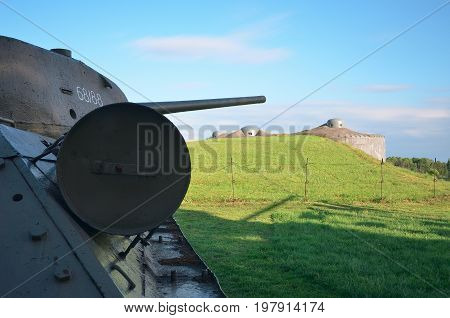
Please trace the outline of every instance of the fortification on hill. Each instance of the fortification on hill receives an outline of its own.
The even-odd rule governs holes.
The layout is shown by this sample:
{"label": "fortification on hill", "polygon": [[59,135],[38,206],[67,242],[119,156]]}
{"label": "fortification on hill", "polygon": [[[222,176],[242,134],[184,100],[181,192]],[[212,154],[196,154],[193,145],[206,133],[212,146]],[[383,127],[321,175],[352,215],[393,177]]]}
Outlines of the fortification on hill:
{"label": "fortification on hill", "polygon": [[[357,132],[344,127],[344,123],[341,119],[336,118],[328,120],[325,124],[309,130],[305,130],[295,134],[313,135],[327,138],[350,145],[351,146],[364,152],[378,160],[386,160],[385,141],[385,137],[382,135]],[[232,138],[264,136],[278,135],[280,134],[272,134],[259,128],[258,126],[249,125],[233,132],[219,131],[213,132],[211,138]]]}
{"label": "fortification on hill", "polygon": [[361,150],[371,156],[379,160],[386,160],[385,139],[384,135],[375,134],[371,134],[356,132],[344,127],[343,120],[336,118],[327,121],[327,123],[315,128],[309,130],[305,130],[299,133],[301,134],[308,135],[313,135],[327,138],[344,143]]}
{"label": "fortification on hill", "polygon": [[225,132],[216,131],[212,133],[212,137],[210,138],[225,138],[246,137],[264,136],[268,136],[271,134],[256,126],[250,125],[243,127],[240,129],[233,132],[229,132],[223,131]]}

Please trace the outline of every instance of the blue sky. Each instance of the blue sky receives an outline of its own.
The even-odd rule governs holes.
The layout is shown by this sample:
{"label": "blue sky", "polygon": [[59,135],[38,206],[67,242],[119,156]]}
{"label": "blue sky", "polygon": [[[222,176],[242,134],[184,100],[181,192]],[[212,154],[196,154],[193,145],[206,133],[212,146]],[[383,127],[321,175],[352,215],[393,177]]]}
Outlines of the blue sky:
{"label": "blue sky", "polygon": [[[89,62],[75,53],[74,58],[80,59],[95,69],[103,68],[120,80],[114,80],[126,93],[130,101],[156,101],[215,98],[266,94],[268,101],[265,105],[178,114],[173,119],[176,124],[188,124],[197,132],[204,123],[215,126],[232,125],[263,124],[396,35],[442,4],[445,0],[409,1],[135,1],[80,1],[74,2],[1,0],[89,59]],[[386,138],[388,155],[436,157],[446,161],[450,156],[450,4],[441,10],[269,124],[299,130],[306,126],[314,127],[333,117],[343,117],[347,127],[359,131],[384,134]],[[20,39],[44,48],[65,47],[56,40],[0,3],[0,34]]]}

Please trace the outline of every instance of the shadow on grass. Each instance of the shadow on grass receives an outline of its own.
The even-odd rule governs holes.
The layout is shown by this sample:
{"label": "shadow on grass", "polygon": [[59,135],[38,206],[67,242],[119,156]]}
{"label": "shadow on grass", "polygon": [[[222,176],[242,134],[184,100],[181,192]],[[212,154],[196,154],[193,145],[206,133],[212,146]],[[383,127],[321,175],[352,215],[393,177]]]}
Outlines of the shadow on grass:
{"label": "shadow on grass", "polygon": [[365,221],[363,222],[359,222],[355,223],[356,225],[361,226],[365,226],[381,228],[385,228],[387,226],[384,223],[371,221]]}
{"label": "shadow on grass", "polygon": [[[350,214],[355,212],[359,214],[366,212],[371,212],[375,213],[379,219],[392,219],[393,214],[400,212],[394,209],[390,210],[386,210],[372,207],[368,206],[356,206],[344,204],[340,204],[332,203],[328,201],[315,202],[317,203],[312,204],[311,209],[318,211],[341,211],[341,213],[345,213]],[[447,231],[450,230],[450,226],[448,222],[441,220],[435,220],[418,215],[413,214],[406,216],[401,216],[397,214],[395,218],[399,220],[404,220],[408,221],[412,219],[419,221],[422,225],[427,226],[434,226],[446,228]]]}
{"label": "shadow on grass", "polygon": [[356,206],[344,204],[340,204],[334,203],[327,201],[320,201],[322,202],[317,202],[311,205],[318,208],[323,208],[328,209],[345,211],[352,212],[361,212],[368,211],[386,214],[391,212],[389,211],[375,208],[366,206]]}
{"label": "shadow on grass", "polygon": [[[227,295],[233,297],[445,297],[449,295],[450,259],[448,238],[438,239],[427,239],[416,237],[395,235],[380,222],[368,220],[359,230],[345,228],[343,224],[324,223],[325,215],[333,213],[333,209],[317,214],[302,210],[294,211],[293,219],[277,218],[282,212],[277,212],[277,207],[293,198],[286,198],[257,211],[242,220],[230,220],[217,217],[206,211],[180,209],[176,217],[191,243],[217,275]],[[269,210],[278,222],[264,223],[251,219]],[[344,207],[338,205],[338,210],[346,211]],[[377,232],[373,232],[370,228],[377,228]],[[361,207],[349,207],[357,209]]]}
{"label": "shadow on grass", "polygon": [[[313,220],[324,220],[326,217],[326,212],[321,210],[317,210],[315,211],[307,211],[302,213],[300,217],[308,219]],[[315,213],[316,212],[318,213]]]}
{"label": "shadow on grass", "polygon": [[262,214],[272,210],[298,197],[295,195],[290,195],[286,197],[267,206],[253,213],[242,219],[242,221],[247,221],[253,218],[255,218],[261,215]]}

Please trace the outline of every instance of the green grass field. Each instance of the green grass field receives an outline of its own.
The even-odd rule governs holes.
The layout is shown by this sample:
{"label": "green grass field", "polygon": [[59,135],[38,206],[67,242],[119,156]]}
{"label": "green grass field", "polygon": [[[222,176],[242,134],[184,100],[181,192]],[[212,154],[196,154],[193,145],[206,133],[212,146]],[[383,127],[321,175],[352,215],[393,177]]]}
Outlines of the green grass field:
{"label": "green grass field", "polygon": [[[380,198],[381,167],[379,163],[359,151],[326,139],[310,136],[279,136],[241,139],[223,139],[189,143],[193,165],[191,187],[182,206],[175,216],[192,245],[217,275],[225,293],[232,297],[447,297],[450,292],[450,182],[441,180],[436,183],[436,197],[433,197],[433,180],[431,176],[414,173],[388,164],[383,165],[383,199]],[[307,201],[304,196],[305,159],[308,158],[308,176]],[[231,185],[232,175],[234,180],[234,199]],[[230,165],[231,156],[234,164],[232,172]]]}

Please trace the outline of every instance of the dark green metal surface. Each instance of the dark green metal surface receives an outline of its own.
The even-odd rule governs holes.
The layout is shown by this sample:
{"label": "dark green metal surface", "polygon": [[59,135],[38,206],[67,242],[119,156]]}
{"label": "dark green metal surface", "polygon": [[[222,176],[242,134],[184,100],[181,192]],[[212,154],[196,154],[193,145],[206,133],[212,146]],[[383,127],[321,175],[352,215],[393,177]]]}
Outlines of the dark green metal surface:
{"label": "dark green metal surface", "polygon": [[[0,297],[223,297],[222,292],[214,275],[192,248],[171,216],[180,205],[189,185],[190,171],[189,154],[186,143],[176,127],[161,114],[234,106],[265,102],[265,96],[172,102],[132,104],[114,82],[72,57],[70,51],[65,49],[46,50],[18,40],[0,36],[0,189],[0,287]],[[140,124],[158,128],[152,132],[160,142],[170,145],[162,151],[162,159],[140,171],[140,151],[150,151],[139,143]],[[154,173],[153,169],[165,166],[166,161],[183,168],[175,173]],[[180,183],[175,182],[179,175],[185,176]],[[164,132],[163,126],[171,128],[170,133]],[[126,213],[136,207],[131,215]]]}

